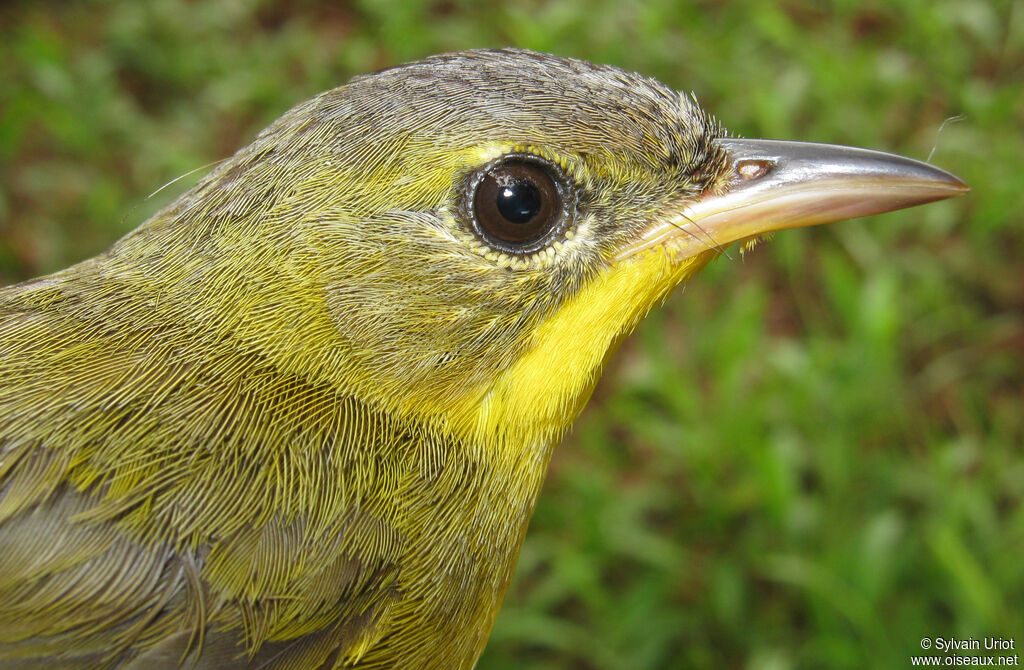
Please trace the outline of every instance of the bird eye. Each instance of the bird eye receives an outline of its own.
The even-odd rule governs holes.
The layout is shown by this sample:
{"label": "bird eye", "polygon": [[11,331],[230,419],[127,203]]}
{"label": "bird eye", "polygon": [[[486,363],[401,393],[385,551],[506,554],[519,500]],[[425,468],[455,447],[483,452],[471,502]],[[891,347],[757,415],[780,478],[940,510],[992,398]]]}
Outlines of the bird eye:
{"label": "bird eye", "polygon": [[521,254],[535,252],[564,230],[567,209],[565,204],[568,187],[563,177],[555,172],[554,167],[530,157],[510,156],[486,169],[478,178],[472,198],[472,219],[478,235],[491,245],[510,253]]}

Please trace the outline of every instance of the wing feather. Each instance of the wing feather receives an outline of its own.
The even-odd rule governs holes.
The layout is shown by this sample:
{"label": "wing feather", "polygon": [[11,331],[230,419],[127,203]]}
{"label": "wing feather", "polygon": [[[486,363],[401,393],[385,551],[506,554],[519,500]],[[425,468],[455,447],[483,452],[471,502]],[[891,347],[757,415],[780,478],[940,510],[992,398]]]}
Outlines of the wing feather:
{"label": "wing feather", "polygon": [[104,327],[102,310],[59,276],[0,291],[0,557],[0,666],[19,668],[308,668],[367,646],[398,592],[395,566],[401,541],[391,524],[401,467],[395,459],[407,437],[382,414],[335,390],[283,372],[230,338],[211,339],[210,330],[154,325],[143,339],[134,329]]}

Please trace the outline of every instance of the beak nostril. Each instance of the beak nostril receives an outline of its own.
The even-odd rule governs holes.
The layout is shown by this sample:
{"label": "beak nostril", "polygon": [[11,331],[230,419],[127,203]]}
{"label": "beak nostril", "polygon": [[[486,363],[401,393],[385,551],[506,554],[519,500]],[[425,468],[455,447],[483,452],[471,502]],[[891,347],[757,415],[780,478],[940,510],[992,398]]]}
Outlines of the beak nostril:
{"label": "beak nostril", "polygon": [[737,172],[741,179],[748,181],[759,178],[768,173],[772,166],[771,161],[762,159],[756,159],[752,160],[746,160],[740,161],[737,165]]}

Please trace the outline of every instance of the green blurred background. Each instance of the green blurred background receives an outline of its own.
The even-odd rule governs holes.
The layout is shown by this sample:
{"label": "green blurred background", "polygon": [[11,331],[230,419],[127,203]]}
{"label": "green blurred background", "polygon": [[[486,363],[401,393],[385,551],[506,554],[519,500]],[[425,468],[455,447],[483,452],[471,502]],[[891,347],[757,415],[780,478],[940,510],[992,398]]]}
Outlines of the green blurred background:
{"label": "green blurred background", "polygon": [[511,589],[480,669],[807,668],[904,668],[924,636],[1024,637],[1024,10],[1021,1],[937,0],[802,2],[463,2],[270,2],[257,0],[64,2],[34,0],[0,5],[0,284],[52,271],[100,251],[196,181],[197,172],[147,197],[181,175],[231,154],[288,107],[353,75],[437,52],[472,47],[514,45],[620,65],[691,91],[737,135],[857,144],[933,161],[960,174],[974,189],[966,198],[823,228],[785,232],[745,256],[721,259],[648,319],[614,359],[582,419],[557,453]]}

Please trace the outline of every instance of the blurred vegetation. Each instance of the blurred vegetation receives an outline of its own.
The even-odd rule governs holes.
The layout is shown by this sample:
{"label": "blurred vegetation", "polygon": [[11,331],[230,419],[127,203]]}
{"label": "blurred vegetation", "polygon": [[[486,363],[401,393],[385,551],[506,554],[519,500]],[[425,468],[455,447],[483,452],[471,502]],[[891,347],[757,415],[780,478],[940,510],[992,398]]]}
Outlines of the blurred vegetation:
{"label": "blurred vegetation", "polygon": [[1024,181],[1024,3],[1018,0],[861,0],[757,2],[611,2],[327,1],[181,0],[87,2],[25,1],[0,4],[0,282],[7,283],[60,268],[102,250],[196,180],[193,170],[229,155],[288,107],[353,75],[436,52],[472,47],[514,45],[617,64],[692,91],[736,134],[863,145],[932,160],[962,176],[974,189],[967,198],[829,227],[786,232],[746,256],[720,260],[650,317],[617,356],[577,428],[558,451],[510,592],[480,669],[829,668],[908,667],[922,636],[1005,636],[1024,642]]}

